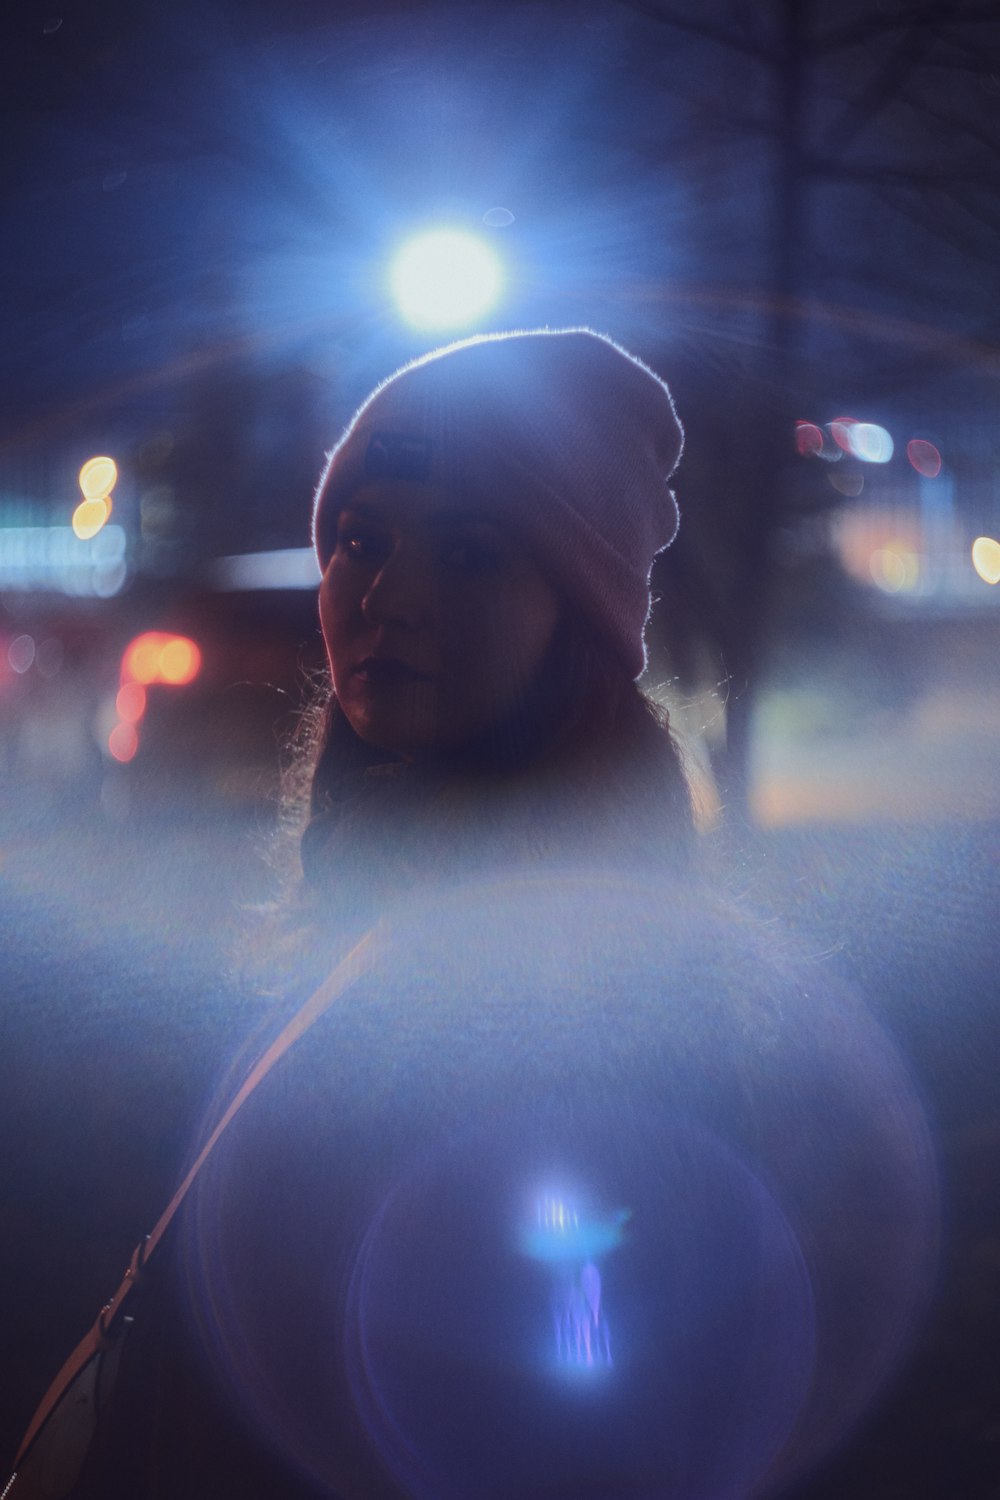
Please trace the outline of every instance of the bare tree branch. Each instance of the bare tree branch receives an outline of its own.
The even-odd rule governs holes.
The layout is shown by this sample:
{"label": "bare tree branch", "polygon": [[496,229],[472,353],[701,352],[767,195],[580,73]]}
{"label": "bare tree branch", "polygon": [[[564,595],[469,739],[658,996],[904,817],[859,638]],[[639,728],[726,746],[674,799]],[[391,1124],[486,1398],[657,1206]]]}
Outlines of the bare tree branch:
{"label": "bare tree branch", "polygon": [[916,224],[933,238],[973,260],[979,261],[995,270],[997,260],[995,243],[985,244],[973,236],[956,233],[954,225],[945,216],[935,213],[924,197],[916,201],[912,195],[889,190],[884,197],[884,202],[898,214]]}
{"label": "bare tree branch", "polygon": [[876,72],[858,98],[850,105],[828,133],[828,150],[841,153],[848,151],[859,135],[891,102],[926,50],[927,39],[918,37],[913,30],[907,29],[891,54]]}
{"label": "bare tree branch", "polygon": [[959,171],[946,164],[932,167],[908,166],[896,163],[880,163],[844,164],[835,160],[811,156],[804,160],[804,168],[812,176],[821,179],[868,184],[898,184],[921,187],[944,185],[953,182],[988,183],[994,180],[985,169]]}
{"label": "bare tree branch", "polygon": [[626,9],[671,29],[711,41],[728,50],[734,50],[766,61],[770,59],[770,54],[766,49],[743,36],[737,35],[716,25],[672,12],[651,0],[625,0]]}
{"label": "bare tree branch", "polygon": [[936,14],[922,14],[917,19],[911,14],[896,16],[870,16],[842,27],[839,31],[834,30],[815,40],[813,51],[818,55],[849,49],[890,35],[904,29],[939,26],[945,21],[964,24],[995,24],[999,21],[996,5],[989,2],[960,9],[944,0]]}
{"label": "bare tree branch", "polygon": [[977,142],[992,154],[1000,155],[1000,130],[995,134],[990,134],[972,121],[909,94],[903,94],[900,101],[920,116],[931,118],[944,125],[950,130],[963,135]]}

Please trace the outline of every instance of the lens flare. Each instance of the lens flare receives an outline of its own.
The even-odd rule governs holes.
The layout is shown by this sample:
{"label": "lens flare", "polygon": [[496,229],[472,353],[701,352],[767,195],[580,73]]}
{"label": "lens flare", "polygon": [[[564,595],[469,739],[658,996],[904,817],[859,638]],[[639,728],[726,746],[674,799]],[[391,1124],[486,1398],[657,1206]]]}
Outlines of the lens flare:
{"label": "lens flare", "polygon": [[403,317],[415,328],[431,330],[464,327],[474,322],[494,304],[500,292],[502,279],[499,262],[491,250],[479,240],[462,231],[441,230],[422,235],[403,247],[394,261],[390,274],[392,291]]}

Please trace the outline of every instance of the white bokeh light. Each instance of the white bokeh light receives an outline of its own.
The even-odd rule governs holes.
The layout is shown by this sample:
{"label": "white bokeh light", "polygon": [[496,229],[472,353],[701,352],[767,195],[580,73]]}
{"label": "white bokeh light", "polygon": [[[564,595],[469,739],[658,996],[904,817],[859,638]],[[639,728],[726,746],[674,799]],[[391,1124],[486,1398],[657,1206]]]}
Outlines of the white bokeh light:
{"label": "white bokeh light", "polygon": [[423,234],[404,245],[393,262],[390,274],[392,290],[402,315],[411,326],[422,329],[457,329],[469,326],[495,303],[501,290],[502,276],[499,261],[486,244],[463,231],[444,229]]}

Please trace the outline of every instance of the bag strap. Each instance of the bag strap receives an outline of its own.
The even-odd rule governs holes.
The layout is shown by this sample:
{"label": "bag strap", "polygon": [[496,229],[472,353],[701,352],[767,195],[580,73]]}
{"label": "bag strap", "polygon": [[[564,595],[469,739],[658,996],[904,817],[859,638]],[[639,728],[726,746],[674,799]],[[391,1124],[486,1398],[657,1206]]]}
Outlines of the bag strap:
{"label": "bag strap", "polygon": [[212,1132],[151,1232],[137,1246],[119,1287],[100,1312],[94,1324],[63,1365],[39,1405],[23,1437],[15,1459],[14,1472],[1,1494],[0,1500],[10,1492],[20,1466],[65,1395],[96,1355],[105,1349],[119,1331],[130,1296],[168,1228],[218,1142],[244,1104],[283,1055],[366,971],[375,937],[373,928],[350,950],[292,1018],[253,1067]]}

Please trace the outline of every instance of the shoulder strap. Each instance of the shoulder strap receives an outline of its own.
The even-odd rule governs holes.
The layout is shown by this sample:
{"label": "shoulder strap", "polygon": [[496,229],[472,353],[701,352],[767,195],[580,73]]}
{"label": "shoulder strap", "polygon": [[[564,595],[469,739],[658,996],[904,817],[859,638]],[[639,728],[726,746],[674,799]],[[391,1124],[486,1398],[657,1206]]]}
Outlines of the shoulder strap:
{"label": "shoulder strap", "polygon": [[[97,1354],[103,1351],[119,1330],[131,1293],[214,1148],[244,1104],[283,1055],[367,970],[376,933],[374,928],[361,939],[312,994],[253,1067],[198,1154],[154,1228],[137,1246],[121,1283],[89,1331],[63,1365],[37,1409],[20,1444],[15,1461],[15,1469],[0,1498],[20,1493],[14,1484],[18,1470],[60,1403]],[[92,1428],[83,1437],[79,1461],[82,1465]]]}

